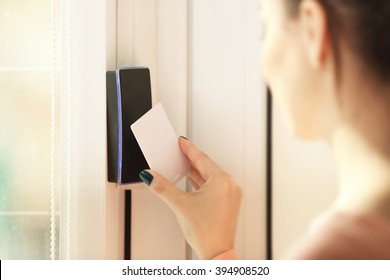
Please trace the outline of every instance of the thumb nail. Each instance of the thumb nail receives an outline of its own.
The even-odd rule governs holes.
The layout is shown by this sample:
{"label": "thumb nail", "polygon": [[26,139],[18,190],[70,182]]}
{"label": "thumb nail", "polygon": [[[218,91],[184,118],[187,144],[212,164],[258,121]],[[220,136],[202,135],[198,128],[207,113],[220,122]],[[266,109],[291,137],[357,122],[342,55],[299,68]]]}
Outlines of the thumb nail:
{"label": "thumb nail", "polygon": [[139,174],[140,179],[149,186],[150,186],[153,180],[153,176],[148,172],[144,170],[145,171],[141,171]]}

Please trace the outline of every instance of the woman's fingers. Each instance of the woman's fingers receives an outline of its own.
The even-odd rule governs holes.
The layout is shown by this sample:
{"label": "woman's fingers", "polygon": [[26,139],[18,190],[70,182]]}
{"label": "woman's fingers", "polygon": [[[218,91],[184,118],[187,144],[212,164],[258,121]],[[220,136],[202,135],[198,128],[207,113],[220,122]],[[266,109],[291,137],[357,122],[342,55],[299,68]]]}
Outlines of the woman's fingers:
{"label": "woman's fingers", "polygon": [[159,197],[175,212],[179,212],[182,207],[183,203],[185,203],[185,197],[186,193],[182,191],[178,188],[173,185],[165,178],[156,172],[152,170],[145,170],[140,173],[140,178],[149,186],[153,193]]}
{"label": "woman's fingers", "polygon": [[192,187],[194,191],[197,191],[201,188],[190,178],[189,177],[189,182]]}
{"label": "woman's fingers", "polygon": [[196,169],[192,168],[189,174],[188,173],[188,177],[192,186],[193,186],[195,190],[199,190],[205,183],[206,182],[205,180],[199,173]]}
{"label": "woman's fingers", "polygon": [[179,140],[179,144],[181,149],[185,155],[186,155],[190,162],[191,166],[197,170],[202,178],[206,181],[208,180],[209,176],[219,170],[218,166],[204,153],[201,151],[193,144],[189,141],[185,139],[180,137]]}

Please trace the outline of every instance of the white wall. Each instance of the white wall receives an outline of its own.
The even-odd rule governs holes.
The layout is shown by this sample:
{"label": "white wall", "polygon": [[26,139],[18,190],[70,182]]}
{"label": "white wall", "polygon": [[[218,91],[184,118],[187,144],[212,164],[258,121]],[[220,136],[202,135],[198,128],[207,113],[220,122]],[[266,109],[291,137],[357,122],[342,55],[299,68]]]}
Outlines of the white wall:
{"label": "white wall", "polygon": [[266,102],[265,87],[262,81],[259,64],[260,35],[259,14],[258,10],[259,0],[193,0],[191,8],[191,22],[192,28],[190,60],[191,81],[190,94],[191,117],[190,122],[191,138],[200,148],[204,150],[222,167],[231,175],[242,188],[244,192],[237,235],[236,246],[239,257],[245,259],[265,259],[265,131]]}
{"label": "white wall", "polygon": [[[62,2],[63,23],[62,28],[63,38],[62,58],[61,139],[61,208],[60,259],[104,259],[104,196],[106,185],[106,120],[105,111],[106,103],[105,82],[106,60],[106,38],[105,27],[106,11],[105,0],[88,0],[84,1],[66,0]],[[90,32],[97,29],[101,32]],[[68,204],[68,194],[70,194],[70,199]],[[68,5],[69,1],[71,5],[69,10]]]}

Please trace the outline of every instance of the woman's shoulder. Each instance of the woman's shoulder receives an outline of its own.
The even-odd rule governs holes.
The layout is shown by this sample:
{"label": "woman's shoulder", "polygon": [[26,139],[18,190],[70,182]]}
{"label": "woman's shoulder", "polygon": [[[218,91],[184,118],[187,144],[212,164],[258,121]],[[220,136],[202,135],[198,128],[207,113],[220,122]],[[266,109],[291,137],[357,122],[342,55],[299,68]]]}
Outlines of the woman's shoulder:
{"label": "woman's shoulder", "polygon": [[357,215],[338,212],[334,212],[316,220],[302,239],[287,252],[284,258],[293,259],[390,259],[390,221],[384,218],[373,215]]}

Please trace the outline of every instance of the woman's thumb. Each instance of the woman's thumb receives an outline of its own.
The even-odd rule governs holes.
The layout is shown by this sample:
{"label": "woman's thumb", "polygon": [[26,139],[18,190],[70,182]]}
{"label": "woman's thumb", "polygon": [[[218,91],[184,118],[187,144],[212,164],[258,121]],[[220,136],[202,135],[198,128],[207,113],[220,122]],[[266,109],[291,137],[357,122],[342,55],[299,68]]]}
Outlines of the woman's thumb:
{"label": "woman's thumb", "polygon": [[139,175],[142,181],[146,183],[150,188],[153,193],[161,199],[175,212],[180,206],[181,202],[184,198],[185,193],[178,188],[173,185],[165,178],[156,172],[151,170],[142,170]]}

